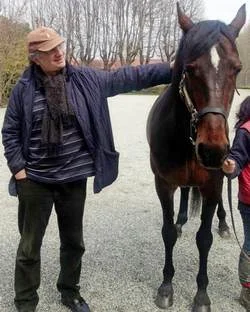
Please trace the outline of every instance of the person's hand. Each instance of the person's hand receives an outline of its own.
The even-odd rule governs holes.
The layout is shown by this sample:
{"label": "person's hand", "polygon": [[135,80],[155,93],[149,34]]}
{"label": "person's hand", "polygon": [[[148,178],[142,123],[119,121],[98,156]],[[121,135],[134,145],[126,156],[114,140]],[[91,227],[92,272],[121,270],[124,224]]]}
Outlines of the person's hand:
{"label": "person's hand", "polygon": [[223,164],[222,166],[222,170],[227,174],[229,174],[233,173],[236,167],[236,164],[234,160],[230,159],[226,159]]}
{"label": "person's hand", "polygon": [[22,170],[15,174],[15,179],[18,180],[25,179],[27,177],[25,169],[22,169]]}

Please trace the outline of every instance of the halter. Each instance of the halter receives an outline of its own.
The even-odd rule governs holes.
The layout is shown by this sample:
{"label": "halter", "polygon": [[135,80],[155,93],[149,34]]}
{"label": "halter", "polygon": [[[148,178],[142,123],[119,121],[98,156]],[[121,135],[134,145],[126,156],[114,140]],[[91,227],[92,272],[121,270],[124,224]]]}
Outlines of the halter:
{"label": "halter", "polygon": [[182,78],[179,84],[179,93],[185,104],[191,116],[190,123],[190,136],[189,138],[192,144],[195,145],[195,138],[197,130],[197,125],[203,116],[209,113],[219,114],[223,116],[226,120],[227,119],[226,114],[224,110],[218,107],[211,107],[209,106],[205,107],[199,111],[197,111],[188,93],[185,82],[186,75],[185,74],[185,69],[182,74]]}

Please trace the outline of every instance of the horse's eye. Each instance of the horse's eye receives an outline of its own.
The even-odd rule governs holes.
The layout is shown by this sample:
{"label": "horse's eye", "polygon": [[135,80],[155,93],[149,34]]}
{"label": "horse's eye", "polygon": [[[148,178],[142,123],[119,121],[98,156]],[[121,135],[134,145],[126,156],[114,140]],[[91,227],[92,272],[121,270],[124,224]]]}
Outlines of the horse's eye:
{"label": "horse's eye", "polygon": [[193,64],[187,64],[186,67],[186,72],[189,74],[193,74],[195,70],[195,65]]}

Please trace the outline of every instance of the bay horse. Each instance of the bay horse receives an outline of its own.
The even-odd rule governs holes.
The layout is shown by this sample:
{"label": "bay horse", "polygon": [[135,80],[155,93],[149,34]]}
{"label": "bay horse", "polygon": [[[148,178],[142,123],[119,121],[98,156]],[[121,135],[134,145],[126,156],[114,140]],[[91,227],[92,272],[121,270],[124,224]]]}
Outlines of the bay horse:
{"label": "bay horse", "polygon": [[147,126],[147,137],[150,149],[150,159],[151,167],[155,177],[155,187],[163,210],[163,222],[162,233],[165,249],[165,263],[163,271],[163,281],[158,290],[156,301],[157,306],[164,309],[170,307],[173,303],[173,287],[172,282],[175,270],[173,263],[173,249],[177,239],[177,232],[174,222],[174,208],[173,199],[175,191],[178,187],[189,186],[198,187],[202,197],[201,223],[196,236],[196,242],[199,253],[199,268],[197,276],[197,291],[193,301],[192,312],[211,312],[211,303],[207,291],[208,282],[207,267],[208,254],[212,244],[213,238],[211,230],[212,219],[222,191],[223,175],[221,168],[223,162],[229,150],[228,126],[227,121],[236,85],[236,78],[242,67],[236,46],[235,41],[246,20],[246,10],[244,4],[238,11],[232,22],[228,25],[216,20],[211,20],[194,23],[181,9],[177,2],[177,9],[178,21],[183,33],[177,52],[173,70],[172,83],[158,98],[152,107],[148,117]]}
{"label": "bay horse", "polygon": [[[181,187],[180,190],[180,198],[179,209],[175,225],[177,230],[177,236],[181,238],[182,232],[182,227],[187,223],[188,219],[188,210],[190,189],[193,195],[191,198],[190,203],[191,207],[195,205],[200,205],[199,195],[195,193],[200,191],[195,187],[189,187],[185,186],[187,187]],[[231,236],[229,227],[226,220],[226,213],[223,202],[222,195],[221,193],[220,196],[217,207],[218,227],[218,234],[219,234],[221,238],[228,238]],[[199,207],[197,207],[197,209],[193,207],[193,209],[199,211]],[[197,200],[198,202],[194,201]]]}

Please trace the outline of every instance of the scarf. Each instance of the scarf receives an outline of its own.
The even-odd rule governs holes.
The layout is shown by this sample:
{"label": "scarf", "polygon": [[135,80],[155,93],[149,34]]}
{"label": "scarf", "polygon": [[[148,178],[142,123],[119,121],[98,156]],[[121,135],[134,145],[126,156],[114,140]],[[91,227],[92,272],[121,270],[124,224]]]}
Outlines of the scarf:
{"label": "scarf", "polygon": [[71,103],[69,103],[66,90],[66,70],[64,69],[59,72],[53,76],[48,76],[41,70],[39,66],[35,66],[35,74],[37,82],[38,87],[43,89],[44,91],[47,104],[44,113],[42,121],[42,126],[41,135],[42,145],[47,147],[49,153],[57,154],[59,148],[63,143],[63,128],[66,128],[72,126],[74,118],[74,114]]}

